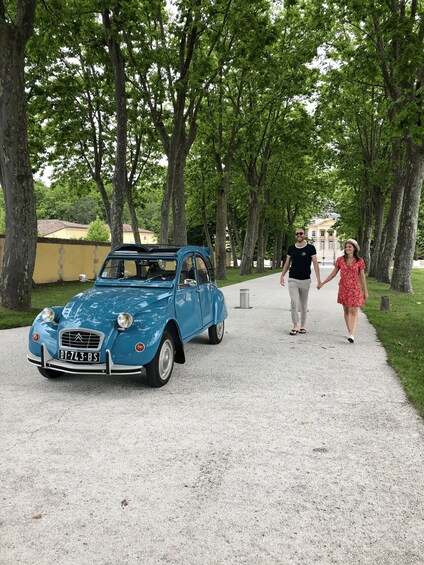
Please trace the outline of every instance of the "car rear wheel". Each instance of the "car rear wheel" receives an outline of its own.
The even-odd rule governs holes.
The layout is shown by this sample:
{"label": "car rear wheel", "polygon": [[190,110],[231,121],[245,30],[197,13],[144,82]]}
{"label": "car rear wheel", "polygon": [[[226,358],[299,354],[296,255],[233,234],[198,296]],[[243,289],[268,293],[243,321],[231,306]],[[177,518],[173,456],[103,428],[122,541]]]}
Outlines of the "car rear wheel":
{"label": "car rear wheel", "polygon": [[209,336],[209,340],[211,344],[218,344],[222,341],[224,334],[224,321],[221,322],[215,325],[210,326],[208,330]]}
{"label": "car rear wheel", "polygon": [[145,366],[148,385],[157,388],[164,386],[169,380],[171,376],[174,364],[175,352],[175,348],[172,336],[168,332],[164,332],[159,347],[153,360]]}
{"label": "car rear wheel", "polygon": [[38,370],[43,377],[51,379],[59,377],[64,374],[62,373],[64,372],[48,369],[47,369],[40,367],[36,367],[38,368]]}

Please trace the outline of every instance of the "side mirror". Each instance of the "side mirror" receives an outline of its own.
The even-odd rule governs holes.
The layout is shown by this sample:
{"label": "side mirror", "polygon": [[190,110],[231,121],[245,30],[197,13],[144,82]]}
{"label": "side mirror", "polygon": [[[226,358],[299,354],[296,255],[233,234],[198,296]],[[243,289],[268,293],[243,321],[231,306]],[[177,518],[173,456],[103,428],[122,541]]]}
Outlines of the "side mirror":
{"label": "side mirror", "polygon": [[184,285],[191,287],[195,287],[197,284],[196,280],[187,278],[187,279],[184,280]]}
{"label": "side mirror", "polygon": [[82,282],[87,282],[87,278],[85,274],[80,274],[79,277],[79,281]]}

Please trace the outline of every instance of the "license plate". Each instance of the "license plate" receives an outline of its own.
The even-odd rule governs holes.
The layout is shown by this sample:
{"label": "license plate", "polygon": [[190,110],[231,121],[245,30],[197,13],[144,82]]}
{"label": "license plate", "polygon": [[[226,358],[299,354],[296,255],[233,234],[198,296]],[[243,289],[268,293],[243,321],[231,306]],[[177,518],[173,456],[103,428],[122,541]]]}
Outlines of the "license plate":
{"label": "license plate", "polygon": [[59,350],[59,359],[77,363],[99,363],[100,359],[100,352],[77,351],[65,350]]}

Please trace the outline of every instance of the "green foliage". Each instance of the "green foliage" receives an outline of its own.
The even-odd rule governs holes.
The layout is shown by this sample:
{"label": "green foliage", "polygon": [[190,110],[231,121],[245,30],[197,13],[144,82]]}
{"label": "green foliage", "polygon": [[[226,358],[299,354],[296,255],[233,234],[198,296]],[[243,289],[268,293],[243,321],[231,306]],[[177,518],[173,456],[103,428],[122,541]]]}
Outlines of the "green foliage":
{"label": "green foliage", "polygon": [[[185,128],[179,135],[184,139],[197,137],[185,161],[186,213],[190,237],[200,242],[205,221],[212,235],[215,228],[217,196],[229,177],[229,201],[242,241],[245,234],[250,200],[257,190],[262,216],[270,233],[268,254],[276,232],[290,233],[293,222],[305,223],[320,210],[329,208],[340,213],[338,229],[349,236],[358,234],[379,190],[386,197],[392,181],[391,144],[403,131],[418,141],[422,136],[422,87],[410,81],[424,57],[419,38],[419,16],[410,19],[411,6],[406,5],[404,22],[381,0],[374,2],[271,2],[267,0],[205,0],[177,0],[171,4],[158,0],[120,2],[120,26],[126,33],[114,30],[125,60],[128,120],[127,184],[134,200],[140,225],[159,234],[161,205],[167,170],[160,160],[169,147],[177,112],[177,95],[183,93]],[[106,218],[107,201],[111,200],[114,169],[116,126],[112,68],[105,44],[100,9],[113,7],[110,2],[97,4],[89,0],[73,3],[53,0],[47,4],[38,3],[35,34],[30,43],[27,58],[28,111],[33,168],[40,173],[48,166],[53,167],[51,187],[36,186],[38,218],[58,218],[87,225],[97,217]],[[389,65],[389,74],[399,87],[398,96],[390,99],[381,71],[383,62]],[[373,14],[379,17],[384,38],[384,53],[377,54]],[[193,60],[187,67],[190,31],[194,33]]]}
{"label": "green foliage", "polygon": [[109,241],[110,237],[110,233],[103,220],[98,217],[90,223],[88,228],[87,235],[85,239],[89,241],[104,242]]}
{"label": "green foliage", "polygon": [[80,185],[79,196],[75,193],[74,185],[63,179],[62,183],[58,181],[49,186],[45,185],[39,181],[35,183],[36,202],[37,214],[37,219],[55,219],[84,224],[88,224],[97,217],[104,217],[104,210],[102,205],[100,196],[93,183],[87,182],[84,186]]}

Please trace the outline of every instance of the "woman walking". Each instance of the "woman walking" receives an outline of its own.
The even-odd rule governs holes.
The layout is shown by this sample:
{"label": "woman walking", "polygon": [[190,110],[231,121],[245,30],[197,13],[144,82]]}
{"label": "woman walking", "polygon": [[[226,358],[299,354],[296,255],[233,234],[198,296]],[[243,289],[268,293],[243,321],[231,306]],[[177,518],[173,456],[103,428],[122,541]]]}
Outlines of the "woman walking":
{"label": "woman walking", "polygon": [[350,343],[354,343],[358,317],[358,308],[364,305],[364,301],[368,299],[368,293],[365,274],[365,265],[364,261],[359,255],[360,248],[356,240],[352,239],[348,239],[344,245],[344,255],[337,259],[332,273],[322,282],[317,285],[318,289],[331,280],[340,272],[340,277],[338,297],[338,303],[343,304],[344,313],[344,317],[348,332],[347,338]]}

